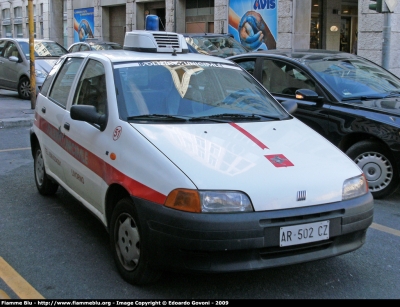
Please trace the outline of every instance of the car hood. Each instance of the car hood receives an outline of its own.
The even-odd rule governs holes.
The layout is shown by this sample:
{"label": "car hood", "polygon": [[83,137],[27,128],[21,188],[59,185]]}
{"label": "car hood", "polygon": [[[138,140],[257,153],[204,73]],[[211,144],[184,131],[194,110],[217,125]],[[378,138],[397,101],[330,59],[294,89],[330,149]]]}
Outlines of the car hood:
{"label": "car hood", "polygon": [[[191,124],[167,125],[155,124],[130,124],[155,146],[191,180],[200,190],[235,190],[245,192],[250,198],[256,211],[272,210],[313,205],[341,201],[343,182],[347,179],[361,174],[361,170],[344,154],[325,139],[296,119],[280,121],[251,123]],[[306,200],[297,201],[297,196],[300,191],[306,191]]]}
{"label": "car hood", "polygon": [[49,73],[51,69],[52,69],[56,62],[57,62],[58,58],[54,58],[50,59],[35,59],[35,69],[39,69],[43,70],[47,73]]}

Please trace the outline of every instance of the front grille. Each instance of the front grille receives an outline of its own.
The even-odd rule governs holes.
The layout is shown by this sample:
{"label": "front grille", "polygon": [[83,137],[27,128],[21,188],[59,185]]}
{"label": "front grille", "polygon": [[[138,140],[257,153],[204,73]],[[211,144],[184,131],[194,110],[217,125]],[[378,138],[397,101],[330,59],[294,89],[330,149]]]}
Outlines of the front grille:
{"label": "front grille", "polygon": [[159,48],[180,48],[179,40],[178,35],[174,34],[153,34],[153,36]]}
{"label": "front grille", "polygon": [[291,224],[299,222],[304,223],[311,222],[323,219],[331,219],[343,216],[345,212],[344,208],[339,210],[330,211],[324,212],[319,212],[312,214],[300,215],[302,214],[296,215],[291,215],[287,217],[272,217],[269,219],[264,219],[260,220],[260,226],[264,227],[279,226]]}
{"label": "front grille", "polygon": [[330,239],[322,241],[314,242],[305,244],[289,246],[285,247],[275,247],[263,248],[259,250],[260,257],[263,259],[271,259],[302,254],[314,252],[326,249],[332,244],[334,239]]}

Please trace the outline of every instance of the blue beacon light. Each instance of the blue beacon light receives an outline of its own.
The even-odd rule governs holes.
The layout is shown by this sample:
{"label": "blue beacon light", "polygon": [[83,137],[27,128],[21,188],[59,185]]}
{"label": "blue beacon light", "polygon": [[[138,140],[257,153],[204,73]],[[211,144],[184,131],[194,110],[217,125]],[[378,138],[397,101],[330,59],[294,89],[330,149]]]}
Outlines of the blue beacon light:
{"label": "blue beacon light", "polygon": [[155,15],[147,15],[145,21],[145,30],[152,31],[159,31],[159,17]]}

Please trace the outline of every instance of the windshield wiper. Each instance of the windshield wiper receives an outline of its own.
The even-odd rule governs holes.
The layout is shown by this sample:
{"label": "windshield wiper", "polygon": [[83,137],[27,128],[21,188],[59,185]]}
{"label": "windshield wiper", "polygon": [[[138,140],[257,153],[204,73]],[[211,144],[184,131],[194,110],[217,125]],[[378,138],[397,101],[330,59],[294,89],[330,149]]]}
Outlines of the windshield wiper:
{"label": "windshield wiper", "polygon": [[261,120],[262,118],[266,118],[276,120],[282,120],[280,119],[282,118],[265,115],[257,114],[248,114],[228,113],[221,113],[223,114],[218,114],[206,116],[194,117],[190,119],[190,121],[203,120],[211,120],[221,122],[229,122],[231,121],[226,119],[234,119],[255,120]]}
{"label": "windshield wiper", "polygon": [[384,98],[384,96],[358,96],[354,97],[348,97],[342,98],[342,101],[359,100],[371,100]]}
{"label": "windshield wiper", "polygon": [[185,118],[171,115],[161,114],[142,114],[144,115],[139,115],[131,116],[127,117],[127,120],[170,120],[181,121],[183,122],[188,120]]}
{"label": "windshield wiper", "polygon": [[392,91],[388,93],[385,97],[385,98],[390,97],[396,97],[400,96],[400,90],[398,91]]}

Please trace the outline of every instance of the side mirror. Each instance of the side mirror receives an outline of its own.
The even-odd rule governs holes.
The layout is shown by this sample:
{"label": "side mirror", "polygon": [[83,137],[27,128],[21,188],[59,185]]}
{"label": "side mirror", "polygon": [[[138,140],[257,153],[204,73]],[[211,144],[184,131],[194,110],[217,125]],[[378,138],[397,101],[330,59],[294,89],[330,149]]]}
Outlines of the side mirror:
{"label": "side mirror", "polygon": [[295,93],[296,99],[303,100],[313,101],[316,102],[321,101],[321,97],[314,91],[309,89],[299,89],[298,91],[297,89]]}
{"label": "side mirror", "polygon": [[15,56],[11,56],[8,58],[11,62],[15,62],[15,63],[19,62],[19,58]]}
{"label": "side mirror", "polygon": [[94,106],[90,105],[72,105],[70,111],[70,115],[73,120],[75,120],[84,121],[92,124],[96,124],[100,126],[100,130],[104,132],[107,122],[107,118],[105,114],[99,114]]}
{"label": "side mirror", "polygon": [[297,109],[297,102],[293,100],[284,100],[286,101],[282,101],[281,104],[286,110],[289,114],[293,114]]}

